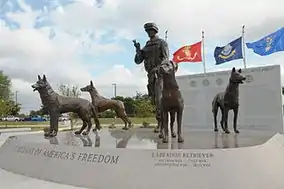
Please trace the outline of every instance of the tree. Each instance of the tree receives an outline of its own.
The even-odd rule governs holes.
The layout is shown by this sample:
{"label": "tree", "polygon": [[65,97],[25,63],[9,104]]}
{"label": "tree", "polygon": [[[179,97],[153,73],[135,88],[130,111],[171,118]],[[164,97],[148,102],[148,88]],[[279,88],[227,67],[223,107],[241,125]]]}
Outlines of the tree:
{"label": "tree", "polygon": [[154,112],[155,108],[151,103],[152,102],[148,99],[139,99],[135,101],[136,115],[136,116],[141,117],[150,117],[154,116]]}
{"label": "tree", "polygon": [[135,99],[130,97],[124,97],[126,98],[119,96],[116,97],[111,99],[118,100],[119,100],[123,102],[124,104],[126,114],[130,117],[135,115]]}
{"label": "tree", "polygon": [[14,115],[14,116],[19,114],[20,110],[21,109],[20,104],[16,104],[14,100],[12,100],[11,85],[11,81],[8,76],[7,76],[2,72],[4,71],[0,71],[0,107],[0,114],[3,116],[10,115]]}
{"label": "tree", "polygon": [[[77,85],[71,86],[62,84],[60,85],[59,85],[58,89],[60,94],[64,96],[71,97],[78,97],[82,94],[81,93],[78,86]],[[76,122],[77,121],[74,121],[78,119],[78,115],[72,112],[69,113],[71,124],[71,130],[73,130],[73,126]]]}
{"label": "tree", "polygon": [[43,105],[40,106],[42,107],[38,110],[31,110],[29,114],[29,116],[33,117],[34,116],[38,115],[43,116],[49,113],[47,112],[45,112],[43,108]]}
{"label": "tree", "polygon": [[81,94],[79,87],[77,85],[71,86],[66,85],[62,84],[60,84],[58,89],[61,94],[61,95],[71,97],[79,97]]}
{"label": "tree", "polygon": [[10,99],[11,95],[11,82],[8,76],[4,75],[3,71],[0,70],[0,98],[4,100],[5,101]]}
{"label": "tree", "polygon": [[17,104],[16,105],[15,101],[11,100],[9,100],[6,102],[8,107],[7,109],[7,113],[10,115],[14,115],[14,116],[18,115],[21,109],[21,107],[19,103]]}
{"label": "tree", "polygon": [[0,96],[0,116],[3,116],[7,114],[7,106],[6,101],[4,101]]}

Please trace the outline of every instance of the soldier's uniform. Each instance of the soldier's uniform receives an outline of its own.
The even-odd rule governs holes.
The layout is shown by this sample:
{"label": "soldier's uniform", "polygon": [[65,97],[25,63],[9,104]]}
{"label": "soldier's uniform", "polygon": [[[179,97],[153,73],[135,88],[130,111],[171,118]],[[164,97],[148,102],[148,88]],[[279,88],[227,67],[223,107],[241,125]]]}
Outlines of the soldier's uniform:
{"label": "soldier's uniform", "polygon": [[[147,73],[148,79],[148,83],[147,87],[148,91],[148,95],[152,98],[153,101],[154,97],[154,73],[152,70],[162,63],[164,60],[169,59],[169,52],[168,45],[166,41],[157,36],[147,41],[145,46],[140,50],[142,51],[137,51],[134,59],[136,64],[141,64],[144,60],[144,66]],[[155,30],[158,34],[158,28],[156,24],[154,23],[147,23],[144,25],[145,31],[151,29]]]}

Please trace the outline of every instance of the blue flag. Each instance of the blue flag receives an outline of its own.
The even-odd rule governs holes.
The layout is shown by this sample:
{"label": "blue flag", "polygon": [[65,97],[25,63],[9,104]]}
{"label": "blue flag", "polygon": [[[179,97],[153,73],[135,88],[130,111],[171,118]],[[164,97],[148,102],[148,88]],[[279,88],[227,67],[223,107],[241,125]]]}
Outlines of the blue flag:
{"label": "blue flag", "polygon": [[250,43],[246,43],[247,48],[252,49],[253,49],[254,53],[255,53],[262,56],[270,55],[271,54],[280,51],[284,51],[284,28],[281,28],[275,32],[268,35],[257,41]]}
{"label": "blue flag", "polygon": [[237,59],[239,59],[243,58],[242,49],[242,37],[240,37],[226,45],[227,46],[219,47],[217,46],[214,51],[214,55],[216,63],[216,65],[218,65],[227,62]]}

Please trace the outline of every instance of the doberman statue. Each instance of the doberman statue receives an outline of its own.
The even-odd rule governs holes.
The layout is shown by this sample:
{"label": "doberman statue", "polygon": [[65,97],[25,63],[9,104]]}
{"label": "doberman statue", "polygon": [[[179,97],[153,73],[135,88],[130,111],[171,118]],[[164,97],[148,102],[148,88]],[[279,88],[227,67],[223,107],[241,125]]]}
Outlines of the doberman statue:
{"label": "doberman statue", "polygon": [[245,82],[243,82],[246,78],[245,76],[241,75],[242,70],[241,69],[237,70],[233,66],[229,80],[229,83],[224,92],[217,93],[212,102],[212,109],[214,120],[214,131],[218,132],[217,124],[217,120],[218,108],[222,109],[221,110],[222,116],[220,123],[222,128],[225,133],[230,133],[229,129],[228,128],[228,114],[229,110],[233,110],[234,114],[233,122],[233,126],[235,133],[239,133],[239,131],[237,128],[237,124],[239,105],[239,84],[243,84]]}
{"label": "doberman statue", "polygon": [[122,120],[125,124],[126,125],[122,128],[125,130],[128,130],[132,125],[132,123],[130,119],[128,117],[125,111],[125,107],[123,102],[119,100],[112,100],[104,97],[99,94],[92,81],[93,80],[91,80],[89,85],[86,86],[80,89],[83,92],[89,92],[90,95],[92,100],[92,104],[96,107],[98,108],[98,112],[100,113],[110,109],[114,110],[117,116],[122,119]]}
{"label": "doberman statue", "polygon": [[[181,131],[182,124],[182,120],[184,105],[184,101],[182,96],[177,82],[175,76],[175,74],[178,68],[177,64],[175,64],[169,60],[164,60],[155,70],[155,98],[157,109],[161,115],[160,134],[159,138],[162,138],[164,143],[168,143],[168,118],[170,113],[172,123],[174,122],[175,113],[177,117],[177,132],[178,142],[180,143],[184,142]],[[173,128],[173,123],[171,125],[171,134],[173,138],[176,137]]]}
{"label": "doberman statue", "polygon": [[[75,134],[79,134],[88,135],[92,128],[92,124],[91,119],[93,117],[96,125],[95,129],[100,130],[101,128],[96,107],[93,106],[92,103],[85,99],[72,97],[68,97],[62,96],[55,92],[52,88],[47,80],[44,74],[42,79],[38,74],[38,81],[32,85],[33,91],[38,91],[44,108],[49,113],[50,117],[50,127],[48,131],[43,135],[46,137],[56,137],[58,130],[58,121],[60,114],[70,112],[76,113],[83,122],[83,124],[80,130],[75,132]],[[83,130],[87,128],[86,132]]]}

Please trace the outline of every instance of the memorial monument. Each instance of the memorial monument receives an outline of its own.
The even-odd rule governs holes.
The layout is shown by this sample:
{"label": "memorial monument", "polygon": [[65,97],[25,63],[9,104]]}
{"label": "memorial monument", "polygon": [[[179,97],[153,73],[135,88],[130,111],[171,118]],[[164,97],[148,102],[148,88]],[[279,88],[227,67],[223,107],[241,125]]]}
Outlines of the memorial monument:
{"label": "memorial monument", "polygon": [[230,133],[229,129],[228,128],[228,114],[229,110],[233,110],[234,113],[233,126],[235,133],[239,133],[239,131],[237,128],[238,111],[239,107],[239,84],[243,84],[243,82],[246,78],[247,77],[241,75],[241,69],[237,70],[233,66],[229,80],[229,83],[225,91],[223,92],[218,93],[214,98],[212,102],[212,109],[214,120],[214,131],[218,131],[217,124],[217,119],[218,109],[220,108],[222,115],[222,117],[220,123],[222,128],[225,133]]}
{"label": "memorial monument", "polygon": [[[98,132],[100,125],[97,117],[98,107],[85,99],[64,97],[53,91],[47,80],[45,75],[32,85],[34,91],[38,91],[45,109],[51,116],[50,128],[46,136],[54,136],[43,138],[41,133],[37,133],[25,135],[10,136],[0,148],[0,187],[5,188],[12,188],[28,187],[29,179],[38,179],[33,185],[43,186],[47,188],[55,188],[54,183],[70,185],[64,188],[69,188],[73,186],[87,188],[109,188],[126,189],[131,188],[142,189],[147,188],[152,189],[156,188],[171,189],[175,187],[182,189],[194,188],[213,189],[238,189],[242,188],[257,189],[278,189],[284,186],[283,174],[284,158],[283,148],[284,144],[284,136],[275,132],[283,132],[283,117],[282,102],[280,98],[280,69],[275,67],[268,67],[257,70],[244,69],[243,73],[252,75],[253,82],[249,83],[242,74],[242,70],[233,69],[220,74],[202,74],[194,76],[190,75],[183,76],[179,82],[175,75],[178,66],[168,59],[168,50],[166,42],[157,36],[158,28],[154,23],[148,23],[144,26],[150,38],[145,47],[141,49],[140,44],[135,41],[136,53],[135,62],[139,64],[144,61],[145,68],[148,74],[149,83],[147,87],[152,101],[156,106],[156,117],[159,122],[157,129],[162,135],[163,141],[156,137],[152,131],[142,128],[134,128],[130,130],[102,129]],[[239,101],[239,85],[246,81],[249,94],[241,95],[241,99],[247,100],[248,108],[254,108],[248,111],[259,119],[265,117],[262,122],[267,121],[266,130],[257,123],[255,127],[242,126],[248,130],[239,134],[228,134],[227,117],[223,111],[232,109],[238,113]],[[61,112],[76,112],[83,121],[83,126],[76,134],[83,132],[87,136],[75,135],[70,130],[58,133],[58,117]],[[212,132],[212,111],[223,107],[222,127],[226,133]],[[173,119],[177,112],[178,132],[178,140],[167,140],[168,112]],[[185,126],[181,135],[181,127],[183,108],[186,115],[187,124],[205,128],[204,130],[196,130]],[[229,83],[225,92],[216,94],[220,89],[223,80],[227,80],[229,76]],[[93,116],[96,122],[96,132],[90,132],[91,128],[90,121]],[[268,86],[263,90],[251,90],[250,86],[264,86]],[[270,117],[262,114],[258,109],[267,111],[268,107],[271,112]],[[271,100],[264,101],[264,94],[273,96]],[[255,107],[261,100],[263,108]],[[15,177],[5,177],[6,171]],[[237,124],[234,124],[234,131],[238,133]],[[217,128],[217,122],[215,117],[215,132]],[[255,98],[257,92],[262,96]],[[173,129],[171,135],[175,136]],[[183,102],[182,95],[186,98]],[[182,135],[186,138],[184,142]]]}
{"label": "memorial monument", "polygon": [[122,101],[118,100],[112,100],[104,97],[99,94],[92,81],[90,81],[90,85],[85,86],[80,89],[83,92],[89,92],[90,95],[92,100],[92,104],[98,109],[98,113],[103,112],[109,109],[114,110],[117,116],[117,117],[121,118],[125,125],[123,128],[124,130],[128,130],[132,125],[131,121],[128,117],[125,111],[124,103]]}
{"label": "memorial monument", "polygon": [[[92,105],[89,101],[81,98],[69,97],[62,96],[55,92],[50,85],[47,80],[44,74],[42,79],[38,74],[38,81],[32,85],[33,91],[38,91],[43,105],[44,109],[47,110],[50,116],[50,127],[48,131],[43,135],[46,137],[55,137],[58,132],[58,121],[59,115],[63,113],[72,112],[77,113],[79,117],[83,122],[83,124],[80,130],[75,132],[75,134],[81,134],[83,131],[83,135],[88,135],[92,128],[92,124],[91,119],[93,117],[96,125],[95,129],[100,130],[101,126],[98,117],[98,112],[96,107]],[[87,130],[85,132],[84,130],[87,126]]]}

